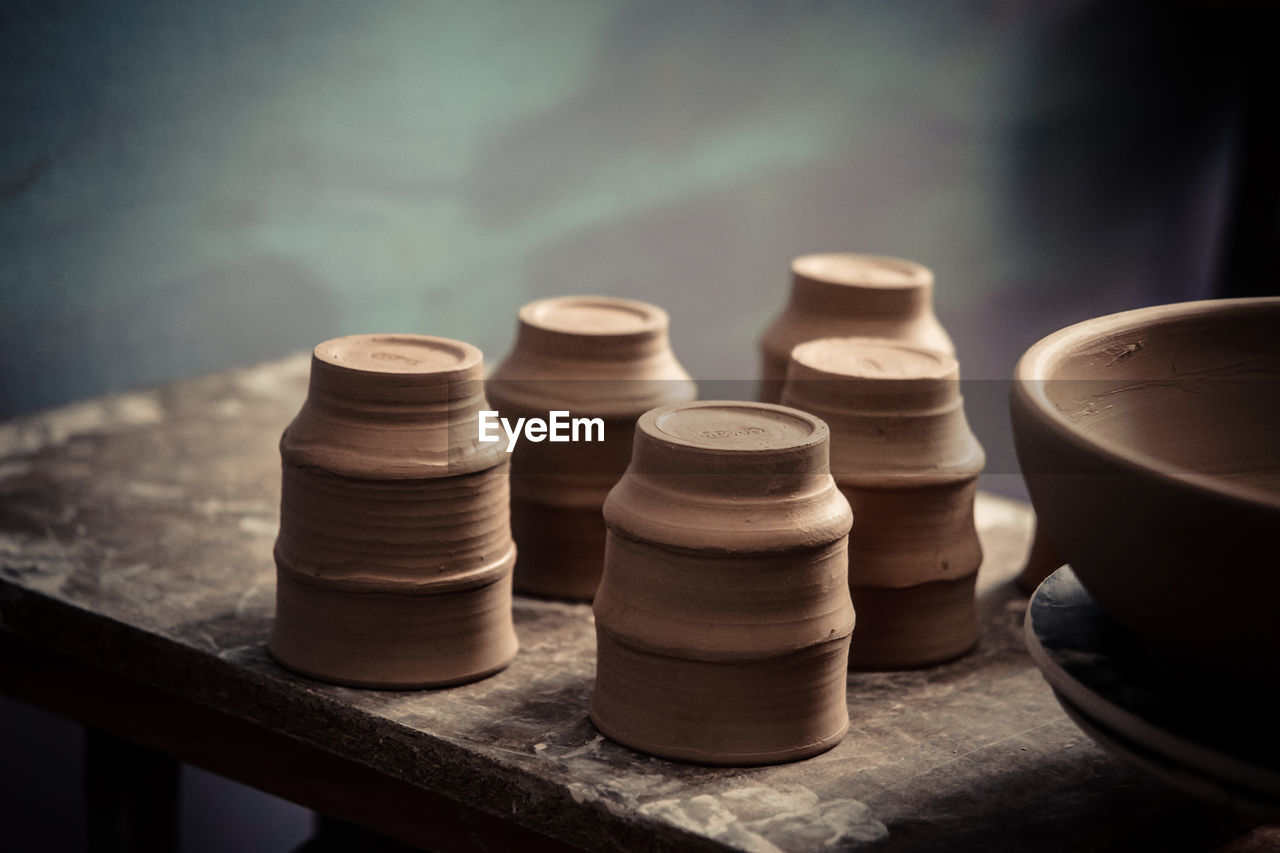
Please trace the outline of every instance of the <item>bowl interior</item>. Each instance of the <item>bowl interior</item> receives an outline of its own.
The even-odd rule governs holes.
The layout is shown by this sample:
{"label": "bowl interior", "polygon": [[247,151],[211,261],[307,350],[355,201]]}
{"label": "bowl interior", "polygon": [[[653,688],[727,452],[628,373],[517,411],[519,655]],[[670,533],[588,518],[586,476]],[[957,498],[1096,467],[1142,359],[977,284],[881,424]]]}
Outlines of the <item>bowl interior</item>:
{"label": "bowl interior", "polygon": [[1019,368],[1019,380],[1033,380],[1028,391],[1034,402],[1064,429],[1094,446],[1095,450],[1203,488],[1280,507],[1280,297],[1186,303],[1111,315],[1064,329],[1032,347]]}

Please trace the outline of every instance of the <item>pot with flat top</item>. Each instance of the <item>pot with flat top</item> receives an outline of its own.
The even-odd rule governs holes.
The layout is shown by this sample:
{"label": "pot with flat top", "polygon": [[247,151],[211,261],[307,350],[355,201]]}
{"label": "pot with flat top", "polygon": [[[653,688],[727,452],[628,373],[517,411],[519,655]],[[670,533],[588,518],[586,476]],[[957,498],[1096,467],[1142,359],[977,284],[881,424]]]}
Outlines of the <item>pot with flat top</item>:
{"label": "pot with flat top", "polygon": [[477,416],[485,407],[481,352],[472,345],[448,339],[416,335],[357,335],[327,341],[314,349],[308,397],[280,440],[283,473],[280,528],[274,551],[277,568],[277,609],[268,644],[271,655],[286,667],[320,680],[361,687],[406,688],[438,686],[476,680],[506,667],[518,649],[512,621],[511,574],[516,557],[508,520],[507,460],[499,446],[478,442]]}
{"label": "pot with flat top", "polygon": [[662,406],[639,418],[630,466],[606,499],[604,514],[608,529],[603,578],[594,603],[598,644],[596,681],[590,709],[591,720],[608,738],[656,756],[707,764],[750,765],[790,761],[817,754],[837,744],[848,728],[845,688],[848,648],[855,617],[847,586],[846,549],[851,513],[829,473],[827,426],[810,414],[776,405],[715,401]]}
{"label": "pot with flat top", "polygon": [[536,301],[520,308],[518,337],[511,352],[487,380],[487,395],[501,416],[514,424],[521,418],[548,418],[550,411],[561,411],[567,422],[584,424],[581,431],[569,441],[518,441],[511,453],[511,514],[513,534],[519,548],[514,581],[516,591],[546,597],[590,601],[596,592],[604,556],[605,526],[601,511],[605,497],[627,468],[636,420],[642,413],[660,404],[693,400],[697,392],[693,381],[674,356],[668,337],[668,316],[661,308],[644,302],[607,296],[563,296]]}

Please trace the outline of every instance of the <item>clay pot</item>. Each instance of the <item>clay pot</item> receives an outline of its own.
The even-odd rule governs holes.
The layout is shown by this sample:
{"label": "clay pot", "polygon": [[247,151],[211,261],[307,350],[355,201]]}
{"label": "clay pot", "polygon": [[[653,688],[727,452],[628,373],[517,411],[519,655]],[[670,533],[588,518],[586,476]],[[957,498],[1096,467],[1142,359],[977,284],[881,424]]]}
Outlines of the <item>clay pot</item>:
{"label": "clay pot", "polygon": [[1280,595],[1280,572],[1275,572],[1280,508],[1280,297],[1192,302],[1151,307],[1096,318],[1062,329],[1032,346],[1018,363],[1011,400],[1015,445],[1039,524],[1097,604],[1188,684],[1226,699],[1231,693],[1272,704],[1280,695],[1280,621],[1274,616]]}
{"label": "clay pot", "polygon": [[860,622],[850,650],[850,666],[862,669],[889,669],[931,664],[954,658],[969,650],[978,639],[973,587],[983,557],[974,522],[976,483],[986,457],[965,421],[956,360],[947,353],[892,340],[868,338],[836,338],[811,341],[794,348],[783,397],[785,403],[823,418],[831,429],[831,471],[853,510],[854,522],[849,541],[849,579]]}
{"label": "clay pot", "polygon": [[512,351],[494,371],[487,384],[488,400],[513,424],[518,417],[546,418],[551,410],[567,411],[575,418],[600,418],[603,422],[603,440],[565,443],[519,441],[511,455],[511,520],[519,555],[515,570],[515,589],[524,593],[573,600],[592,600],[599,582],[604,555],[605,527],[601,511],[606,495],[627,468],[637,417],[659,404],[694,400],[697,387],[670,350],[667,313],[660,308],[639,301],[603,296],[563,296],[533,302],[520,309],[518,335]]}
{"label": "clay pot", "polygon": [[913,261],[872,255],[837,253],[799,256],[791,264],[793,279],[789,303],[761,337],[762,366],[759,399],[766,402],[780,401],[791,353],[795,345],[818,338],[855,336],[893,338],[954,354],[953,343],[933,312],[933,271]]}
{"label": "clay pot", "polygon": [[848,641],[855,622],[846,577],[846,543],[852,515],[828,472],[828,430],[817,417],[780,406],[736,402],[702,402],[658,407],[639,418],[631,464],[603,506],[608,532],[603,577],[594,605],[598,643],[596,680],[590,711],[592,722],[608,737],[640,751],[671,759],[712,764],[747,765],[783,762],[811,756],[836,745],[849,727],[845,693]]}
{"label": "clay pot", "polygon": [[511,573],[516,555],[509,528],[506,454],[499,448],[477,442],[477,414],[484,407],[481,352],[471,345],[442,338],[408,335],[364,335],[332,339],[314,348],[307,400],[280,440],[283,471],[280,532],[274,550],[277,567],[277,613],[267,648],[284,666],[317,679],[354,686],[407,688],[444,685],[474,680],[505,667],[517,652],[511,610]]}

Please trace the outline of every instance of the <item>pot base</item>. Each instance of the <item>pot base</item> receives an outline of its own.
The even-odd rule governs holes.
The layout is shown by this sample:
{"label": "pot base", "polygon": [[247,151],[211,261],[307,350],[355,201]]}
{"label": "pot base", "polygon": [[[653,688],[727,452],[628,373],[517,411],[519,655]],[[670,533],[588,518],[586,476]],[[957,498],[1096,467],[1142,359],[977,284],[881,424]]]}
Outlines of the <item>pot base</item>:
{"label": "pot base", "polygon": [[850,669],[865,670],[901,669],[931,665],[955,659],[973,648],[978,637],[974,591],[977,576],[976,572],[955,580],[936,581],[900,588],[851,585],[851,593],[858,621],[851,644],[849,662]]}
{"label": "pot base", "polygon": [[637,649],[615,639],[597,625],[597,674],[589,718],[601,733],[623,745],[658,757],[702,764],[740,766],[774,764],[808,758],[836,746],[848,731],[846,684],[848,640],[847,635],[776,657],[738,661],[686,660]]}
{"label": "pot base", "polygon": [[386,590],[351,590],[302,581],[283,569],[277,572],[277,612],[267,649],[282,666],[313,679],[354,687],[404,689],[448,686],[478,680],[504,669],[514,659],[518,645],[511,618],[511,566],[514,550],[499,578],[483,585],[443,592],[397,592]]}

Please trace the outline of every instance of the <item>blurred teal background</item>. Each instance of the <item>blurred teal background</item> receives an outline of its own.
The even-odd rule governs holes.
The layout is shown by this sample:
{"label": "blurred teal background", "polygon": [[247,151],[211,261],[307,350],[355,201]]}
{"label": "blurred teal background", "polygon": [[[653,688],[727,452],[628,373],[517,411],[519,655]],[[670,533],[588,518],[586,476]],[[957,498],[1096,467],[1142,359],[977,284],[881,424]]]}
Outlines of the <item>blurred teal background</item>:
{"label": "blurred teal background", "polygon": [[1091,1],[903,0],[899,2],[576,0],[440,2],[25,2],[0,6],[0,418],[75,399],[283,356],[339,334],[394,331],[440,334],[477,343],[494,363],[508,350],[520,304],[557,293],[610,293],[657,302],[673,314],[672,341],[686,368],[703,380],[755,378],[758,334],[786,300],[791,257],[813,251],[859,251],[913,258],[935,269],[937,313],[957,343],[972,421],[991,458],[987,488],[1020,493],[1007,433],[1004,384],[1018,355],[1043,334],[1091,315],[1221,293],[1222,248],[1235,179],[1239,71],[1207,5]]}
{"label": "blurred teal background", "polygon": [[[1107,75],[1133,46],[1120,37],[1131,13],[1105,12],[1095,27],[1110,38],[1092,46],[1069,42],[1093,5],[1081,2],[639,2],[628,0],[437,3],[233,0],[220,3],[7,3],[1,13],[0,278],[3,288],[0,415],[11,415],[94,394],[285,355],[339,334],[390,330],[439,334],[475,342],[496,362],[510,345],[518,305],[546,294],[600,292],[653,300],[672,312],[676,351],[695,376],[718,379],[753,378],[757,336],[785,299],[790,257],[810,251],[862,251],[911,257],[936,270],[938,314],[956,338],[966,377],[1004,379],[1024,346],[1066,322],[1125,307],[1202,295],[1209,290],[1227,167],[1226,124],[1198,142],[1196,166],[1170,177],[1167,151],[1128,152],[1098,97],[1148,97],[1110,91]],[[1116,192],[1134,169],[1157,173],[1168,185],[1133,199]]]}

